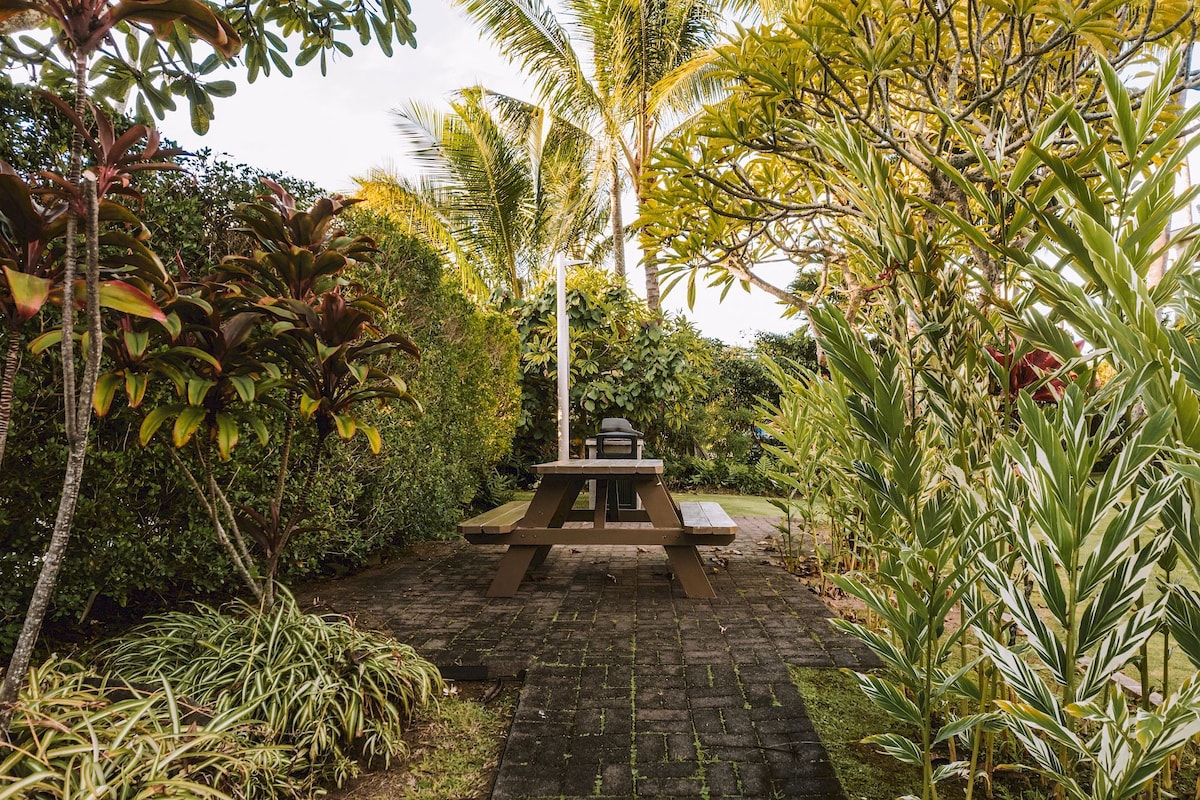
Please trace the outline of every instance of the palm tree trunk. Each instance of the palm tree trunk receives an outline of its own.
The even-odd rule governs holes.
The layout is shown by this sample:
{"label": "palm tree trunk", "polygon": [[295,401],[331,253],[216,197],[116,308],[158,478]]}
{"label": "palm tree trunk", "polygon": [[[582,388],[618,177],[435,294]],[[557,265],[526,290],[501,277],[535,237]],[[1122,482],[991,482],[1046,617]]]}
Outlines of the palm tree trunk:
{"label": "palm tree trunk", "polygon": [[612,232],[614,263],[614,270],[624,284],[626,277],[626,270],[624,246],[625,232],[622,216],[619,163],[614,155],[611,167],[611,209],[610,216],[612,228]]}
{"label": "palm tree trunk", "polygon": [[17,331],[10,331],[9,345],[3,368],[2,384],[0,384],[0,465],[3,465],[7,436],[11,418],[15,376],[20,364],[21,340]]}
{"label": "palm tree trunk", "polygon": [[644,253],[644,260],[646,291],[646,300],[649,307],[654,313],[659,313],[661,309],[661,295],[658,274],[658,266],[653,256],[648,253]]}

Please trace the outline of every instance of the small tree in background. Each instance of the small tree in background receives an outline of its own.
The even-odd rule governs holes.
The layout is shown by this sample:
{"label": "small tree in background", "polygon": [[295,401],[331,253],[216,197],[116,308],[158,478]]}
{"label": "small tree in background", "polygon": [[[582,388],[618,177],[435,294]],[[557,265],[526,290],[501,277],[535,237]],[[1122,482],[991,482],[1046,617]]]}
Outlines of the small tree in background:
{"label": "small tree in background", "polygon": [[[144,445],[171,419],[174,448],[192,448],[191,465],[176,453],[176,461],[212,523],[214,531],[247,588],[268,607],[273,603],[281,552],[314,511],[302,505],[284,514],[285,489],[293,469],[293,441],[300,423],[312,421],[315,434],[305,472],[315,474],[331,433],[348,440],[361,431],[376,454],[383,445],[379,431],[361,415],[364,402],[397,400],[416,404],[402,378],[388,367],[393,354],[417,355],[417,349],[404,335],[383,333],[373,325],[383,308],[379,299],[356,290],[344,276],[358,261],[369,259],[373,243],[364,236],[348,236],[334,223],[348,204],[339,198],[321,198],[307,211],[296,210],[294,199],[276,183],[266,181],[273,194],[244,208],[237,214],[256,244],[253,256],[228,257],[219,272],[178,303],[183,321],[181,335],[144,359],[150,371],[171,381],[176,401],[151,408],[141,426],[140,439]],[[283,430],[274,492],[265,509],[230,502],[227,488],[218,483],[216,461],[229,461],[245,426],[266,443],[271,422]],[[105,387],[127,381],[117,373],[108,374]],[[247,538],[258,547],[258,556],[252,553]],[[131,406],[142,398],[130,395]]]}
{"label": "small tree in background", "polygon": [[[649,449],[663,446],[672,433],[682,430],[704,397],[710,356],[700,337],[686,321],[671,318],[661,319],[609,273],[592,269],[575,269],[568,276],[567,304],[571,330],[571,428],[579,440],[598,430],[601,419],[614,416],[624,417],[646,434]],[[555,421],[556,351],[555,288],[550,283],[526,300],[510,302],[507,309],[515,321],[522,344],[522,407],[516,446],[518,459],[543,460],[552,454],[557,433]]]}

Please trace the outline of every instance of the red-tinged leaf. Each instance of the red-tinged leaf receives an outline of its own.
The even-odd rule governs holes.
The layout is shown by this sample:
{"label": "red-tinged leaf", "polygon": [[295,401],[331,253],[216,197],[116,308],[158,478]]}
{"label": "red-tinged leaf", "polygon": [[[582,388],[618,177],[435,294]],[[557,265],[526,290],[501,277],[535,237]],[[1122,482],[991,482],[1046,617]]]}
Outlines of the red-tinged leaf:
{"label": "red-tinged leaf", "polygon": [[150,411],[144,419],[139,431],[139,441],[144,446],[148,444],[150,440],[167,419],[181,411],[181,406],[173,405],[155,408]]}
{"label": "red-tinged leaf", "polygon": [[109,411],[116,392],[123,382],[123,376],[115,373],[107,373],[98,378],[93,397],[93,407],[98,416],[104,417]]}
{"label": "red-tinged leaf", "polygon": [[198,0],[123,0],[110,11],[113,21],[126,20],[154,25],[160,34],[167,35],[170,31],[169,23],[180,21],[194,34],[214,47],[218,52],[227,57],[233,56],[241,48],[241,38],[232,25]]}
{"label": "red-tinged leaf", "polygon": [[17,319],[23,323],[36,316],[48,298],[52,284],[49,279],[17,271],[7,266],[2,266],[7,285],[17,309]]}
{"label": "red-tinged leaf", "polygon": [[[153,299],[139,288],[120,280],[110,280],[100,284],[100,302],[102,306],[118,311],[152,319],[165,324],[167,320],[166,315]],[[77,292],[82,294],[82,287],[77,287]]]}
{"label": "red-tinged leaf", "polygon": [[372,454],[380,454],[382,446],[382,440],[378,429],[365,423],[360,423],[359,430],[367,437]]}
{"label": "red-tinged leaf", "polygon": [[219,413],[216,417],[218,450],[221,460],[226,461],[230,460],[232,448],[236,446],[239,436],[238,426],[236,422],[229,414]]}
{"label": "red-tinged leaf", "polygon": [[355,419],[348,415],[343,415],[333,414],[333,419],[336,425],[339,437],[345,440],[351,439],[354,435],[357,429],[357,424]]}
{"label": "red-tinged leaf", "polygon": [[173,442],[176,448],[180,448],[187,444],[198,429],[205,418],[206,411],[203,407],[187,406],[180,411],[173,429]]}
{"label": "red-tinged leaf", "polygon": [[16,237],[23,243],[42,239],[46,221],[35,207],[28,184],[18,176],[6,173],[0,175],[0,215],[7,219]]}

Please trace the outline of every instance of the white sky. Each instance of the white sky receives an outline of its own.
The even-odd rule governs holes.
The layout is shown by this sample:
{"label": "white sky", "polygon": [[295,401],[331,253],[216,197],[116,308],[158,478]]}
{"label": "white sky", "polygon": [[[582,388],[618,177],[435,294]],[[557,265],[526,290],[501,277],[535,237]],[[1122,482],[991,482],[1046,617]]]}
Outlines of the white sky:
{"label": "white sky", "polygon": [[[445,0],[417,0],[411,15],[417,25],[417,48],[400,48],[390,60],[373,45],[357,47],[354,57],[331,61],[324,79],[315,61],[300,69],[289,79],[275,73],[252,84],[241,83],[234,97],[215,100],[216,116],[207,135],[199,138],[191,130],[185,108],[167,117],[160,127],[166,135],[192,151],[207,147],[252,166],[310,180],[333,192],[353,193],[354,179],[373,167],[392,164],[405,171],[406,160],[390,111],[412,100],[441,106],[455,89],[476,84],[520,97],[531,96],[519,75]],[[793,331],[800,323],[782,318],[781,307],[763,292],[733,289],[723,304],[716,290],[699,290],[695,310],[688,313],[683,286],[664,299],[664,308],[685,313],[705,334],[732,344],[748,343],[758,330]],[[630,275],[630,286],[644,295],[644,274],[636,268]],[[634,217],[634,209],[627,203],[626,218]],[[632,249],[627,263],[637,263]]]}

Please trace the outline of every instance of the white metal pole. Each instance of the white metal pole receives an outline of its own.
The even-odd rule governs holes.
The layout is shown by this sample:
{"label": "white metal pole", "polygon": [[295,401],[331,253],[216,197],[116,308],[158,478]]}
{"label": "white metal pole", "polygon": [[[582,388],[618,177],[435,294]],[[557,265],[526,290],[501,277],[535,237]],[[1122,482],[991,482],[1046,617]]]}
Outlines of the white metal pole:
{"label": "white metal pole", "polygon": [[567,261],[565,253],[556,255],[556,277],[557,349],[558,429],[558,459],[565,460],[570,459],[569,396],[570,357],[569,350],[569,322],[566,304],[566,271]]}

